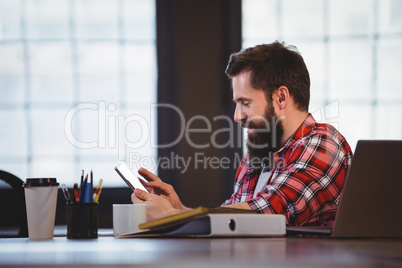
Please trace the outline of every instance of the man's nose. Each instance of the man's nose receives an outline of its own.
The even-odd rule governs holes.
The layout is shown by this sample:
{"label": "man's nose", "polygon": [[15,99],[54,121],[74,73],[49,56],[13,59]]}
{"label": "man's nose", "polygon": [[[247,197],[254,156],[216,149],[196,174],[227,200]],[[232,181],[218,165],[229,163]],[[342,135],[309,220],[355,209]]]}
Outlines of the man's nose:
{"label": "man's nose", "polygon": [[236,106],[234,114],[234,121],[238,123],[241,121],[245,120],[246,119],[246,115],[242,112],[241,106],[240,108],[239,105],[236,105]]}

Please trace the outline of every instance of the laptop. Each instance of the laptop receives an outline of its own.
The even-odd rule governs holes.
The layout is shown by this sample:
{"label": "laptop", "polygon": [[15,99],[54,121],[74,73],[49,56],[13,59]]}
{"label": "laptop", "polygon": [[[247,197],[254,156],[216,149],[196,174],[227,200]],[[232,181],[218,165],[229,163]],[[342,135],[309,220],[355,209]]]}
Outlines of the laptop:
{"label": "laptop", "polygon": [[360,140],[357,144],[351,167],[348,173],[344,186],[334,226],[329,228],[325,227],[287,227],[287,235],[306,235],[329,236],[335,238],[402,238],[402,140]]}

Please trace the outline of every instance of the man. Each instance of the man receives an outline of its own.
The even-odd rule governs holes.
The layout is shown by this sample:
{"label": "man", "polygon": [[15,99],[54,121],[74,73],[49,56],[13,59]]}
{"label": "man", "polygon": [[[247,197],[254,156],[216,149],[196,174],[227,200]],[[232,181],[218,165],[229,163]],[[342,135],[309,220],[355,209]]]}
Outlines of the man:
{"label": "man", "polygon": [[[333,225],[345,178],[351,163],[352,152],[344,137],[332,126],[325,124],[318,124],[308,112],[310,93],[310,83],[309,74],[302,57],[293,47],[285,47],[283,43],[275,42],[267,45],[259,45],[231,55],[226,71],[227,76],[232,79],[233,93],[233,100],[236,104],[234,120],[247,130],[248,135],[247,144],[248,153],[239,166],[235,180],[233,195],[222,205],[234,208],[255,210],[261,213],[285,215],[289,226],[315,225]],[[179,213],[186,209],[171,186],[164,183],[155,175],[144,169],[140,169],[138,173],[150,182],[144,184],[150,190],[150,194],[136,189],[132,196],[132,203],[147,203],[147,214],[149,220]]]}

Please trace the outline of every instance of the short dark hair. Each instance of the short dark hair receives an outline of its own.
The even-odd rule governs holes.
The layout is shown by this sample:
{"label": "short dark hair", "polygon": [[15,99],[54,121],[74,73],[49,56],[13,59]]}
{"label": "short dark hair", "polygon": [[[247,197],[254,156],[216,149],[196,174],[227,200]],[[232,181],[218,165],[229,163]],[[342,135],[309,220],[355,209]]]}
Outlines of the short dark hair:
{"label": "short dark hair", "polygon": [[258,90],[264,90],[267,100],[271,102],[273,93],[281,86],[286,86],[294,100],[297,109],[303,111],[308,111],[310,96],[310,82],[309,73],[302,57],[295,46],[285,46],[284,42],[275,41],[275,43],[258,45],[254,47],[248,48],[231,55],[225,72],[228,77],[231,78],[245,71],[251,71],[250,78],[252,87]]}

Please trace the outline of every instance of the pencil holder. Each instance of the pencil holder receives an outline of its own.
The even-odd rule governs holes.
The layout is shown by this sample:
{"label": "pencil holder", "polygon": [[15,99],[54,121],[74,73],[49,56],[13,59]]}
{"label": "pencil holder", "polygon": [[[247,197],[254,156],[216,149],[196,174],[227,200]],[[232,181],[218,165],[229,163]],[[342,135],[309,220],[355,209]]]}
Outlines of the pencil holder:
{"label": "pencil holder", "polygon": [[79,239],[98,238],[98,203],[67,203],[67,239]]}

